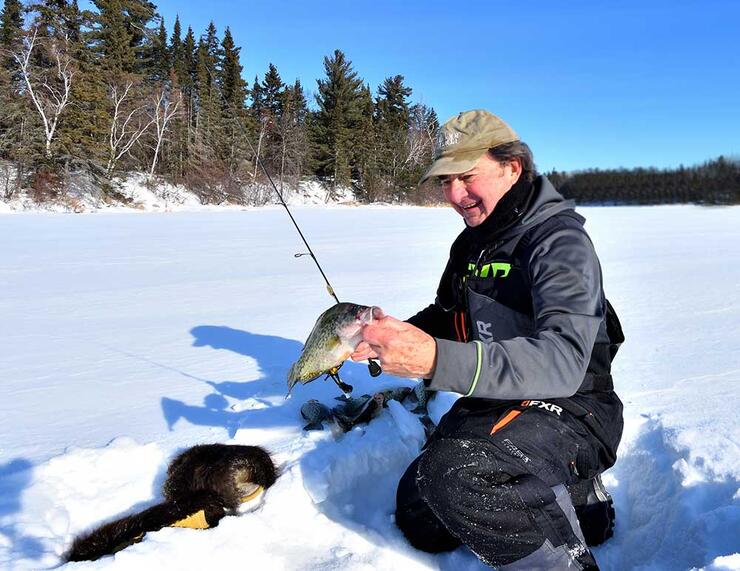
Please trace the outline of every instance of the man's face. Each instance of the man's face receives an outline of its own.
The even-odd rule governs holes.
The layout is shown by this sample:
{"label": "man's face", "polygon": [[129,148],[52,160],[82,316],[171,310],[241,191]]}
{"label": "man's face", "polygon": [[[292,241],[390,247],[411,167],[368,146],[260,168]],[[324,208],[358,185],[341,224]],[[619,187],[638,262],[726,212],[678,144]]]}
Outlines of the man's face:
{"label": "man's face", "polygon": [[508,163],[500,163],[485,152],[473,168],[461,174],[440,176],[439,180],[442,186],[446,200],[464,219],[468,226],[473,227],[480,225],[493,211],[496,205],[504,194],[515,184],[521,173],[520,162],[512,161]]}

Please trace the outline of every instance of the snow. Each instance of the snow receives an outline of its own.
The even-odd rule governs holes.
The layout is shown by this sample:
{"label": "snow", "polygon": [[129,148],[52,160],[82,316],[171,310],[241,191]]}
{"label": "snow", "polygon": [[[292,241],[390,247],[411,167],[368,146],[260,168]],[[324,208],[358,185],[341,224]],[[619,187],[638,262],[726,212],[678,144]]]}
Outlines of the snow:
{"label": "snow", "polygon": [[[97,562],[69,564],[68,569],[200,569],[231,565],[265,569],[408,569],[479,570],[484,568],[466,548],[435,557],[411,549],[393,524],[395,484],[424,441],[419,419],[396,402],[369,424],[343,434],[303,431],[299,407],[311,397],[332,406],[338,391],[332,383],[320,381],[297,387],[286,401],[285,375],[319,313],[333,303],[311,259],[292,255],[305,251],[282,208],[192,209],[184,205],[179,212],[140,213],[101,211],[85,216],[18,212],[0,219],[0,569],[54,568],[75,534],[118,515],[142,509],[158,501],[167,463],[182,448],[206,441],[261,445],[273,452],[282,474],[256,511],[225,519],[213,530],[166,529],[147,535],[144,541]],[[737,340],[740,327],[740,207],[667,206],[582,208],[602,262],[607,294],[619,313],[627,338],[614,364],[615,381],[625,406],[626,429],[617,464],[604,478],[616,501],[618,520],[614,538],[594,551],[603,570],[740,569],[740,424],[736,410],[740,363]],[[451,209],[400,207],[301,207],[293,211],[341,300],[380,305],[387,313],[405,318],[431,301],[451,243],[461,224]],[[347,363],[341,373],[359,394],[411,383],[387,376],[371,379],[364,364]],[[444,393],[430,403],[430,415],[437,421],[456,396]]]}
{"label": "snow", "polygon": [[[110,185],[122,199],[104,196],[99,184],[89,173],[77,172],[67,175],[64,191],[55,199],[48,198],[40,203],[33,200],[30,189],[15,192],[11,199],[2,198],[5,187],[13,188],[15,181],[8,162],[0,161],[0,214],[20,212],[70,212],[79,213],[143,211],[150,212],[183,212],[225,210],[244,210],[252,207],[235,204],[203,204],[195,193],[181,184],[175,185],[156,176],[152,178],[142,172],[130,172],[114,178]],[[352,189],[348,187],[338,187],[332,190],[315,178],[303,178],[295,188],[287,184],[282,185],[282,196],[289,206],[323,206],[341,204],[352,204],[354,200]],[[254,203],[260,205],[280,204],[277,195],[268,183],[253,185],[245,184],[245,194],[254,198]]]}

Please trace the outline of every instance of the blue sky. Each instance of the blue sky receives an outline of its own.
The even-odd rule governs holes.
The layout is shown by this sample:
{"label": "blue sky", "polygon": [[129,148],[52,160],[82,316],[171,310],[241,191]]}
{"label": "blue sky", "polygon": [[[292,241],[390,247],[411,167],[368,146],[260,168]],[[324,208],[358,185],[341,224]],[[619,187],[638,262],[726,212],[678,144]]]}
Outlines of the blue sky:
{"label": "blue sky", "polygon": [[285,82],[299,78],[309,91],[316,91],[316,79],[323,76],[323,57],[338,48],[347,54],[359,75],[375,89],[385,77],[401,73],[413,91],[412,99],[434,107],[442,120],[464,109],[485,108],[503,117],[533,149],[540,170],[647,166],[668,167],[695,164],[722,154],[740,156],[740,2],[704,0],[594,2],[577,0],[514,2],[452,2],[367,0],[310,2],[279,0],[185,2],[154,0],[170,31],[177,13],[185,30],[189,24],[199,36],[211,19],[221,35],[228,25],[242,51],[243,74],[250,84],[273,61]]}

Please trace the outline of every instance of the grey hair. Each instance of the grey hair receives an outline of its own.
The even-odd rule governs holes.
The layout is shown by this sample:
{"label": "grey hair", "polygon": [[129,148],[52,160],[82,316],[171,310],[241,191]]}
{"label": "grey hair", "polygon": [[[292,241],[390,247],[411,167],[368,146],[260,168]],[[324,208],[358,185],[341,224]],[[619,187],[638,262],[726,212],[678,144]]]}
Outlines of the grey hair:
{"label": "grey hair", "polygon": [[522,173],[521,178],[530,183],[532,183],[538,174],[536,168],[531,150],[527,144],[521,141],[516,141],[497,146],[488,150],[489,156],[500,163],[506,163],[515,160],[519,160],[522,168]]}

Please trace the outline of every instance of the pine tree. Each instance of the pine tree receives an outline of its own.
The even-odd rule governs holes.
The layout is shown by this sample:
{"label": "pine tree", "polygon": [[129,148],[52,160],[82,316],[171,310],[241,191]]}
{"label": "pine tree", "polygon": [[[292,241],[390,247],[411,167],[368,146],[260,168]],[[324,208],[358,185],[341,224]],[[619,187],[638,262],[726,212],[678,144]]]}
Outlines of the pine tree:
{"label": "pine tree", "polygon": [[209,53],[207,42],[202,39],[199,43],[197,53],[197,109],[196,113],[197,137],[199,148],[206,149],[208,153],[213,149],[213,145],[220,118],[220,102],[218,98],[217,86],[213,85],[213,78],[212,71],[215,67],[216,63],[213,55]]}
{"label": "pine tree", "polygon": [[369,85],[364,85],[360,96],[361,116],[358,143],[355,147],[356,178],[358,182],[356,194],[359,198],[368,202],[373,202],[382,198],[384,191],[378,164],[378,139],[375,118],[375,106]]}
{"label": "pine tree", "polygon": [[77,165],[101,162],[105,154],[105,143],[109,127],[107,109],[108,105],[104,77],[100,70],[101,66],[93,51],[88,48],[89,32],[84,31],[90,29],[89,15],[80,11],[75,0],[69,4],[66,14],[67,29],[69,48],[76,63],[76,75],[72,85],[71,98],[72,102],[60,126],[60,142],[68,161]]}
{"label": "pine tree", "polygon": [[133,74],[137,68],[135,45],[127,24],[122,0],[93,0],[99,12],[98,14],[96,29],[98,57],[102,67],[113,82],[121,82],[123,77]]}
{"label": "pine tree", "polygon": [[5,0],[3,9],[0,13],[0,45],[5,50],[9,50],[14,51],[20,43],[23,32],[23,16],[22,12],[23,8],[22,3],[18,0]]}
{"label": "pine tree", "polygon": [[224,38],[221,44],[222,50],[222,67],[220,77],[220,83],[224,99],[235,109],[240,110],[244,109],[247,92],[247,86],[241,75],[243,69],[240,60],[240,48],[236,47],[229,28],[227,27],[224,34]]}
{"label": "pine tree", "polygon": [[182,44],[182,64],[178,81],[186,96],[190,98],[194,97],[195,87],[197,76],[197,48],[193,31],[189,26]]}
{"label": "pine tree", "polygon": [[165,26],[164,19],[161,17],[159,28],[156,34],[152,36],[151,47],[151,59],[150,76],[154,81],[161,82],[167,81],[170,76],[170,53],[167,43],[167,32]]}
{"label": "pine tree", "polygon": [[305,167],[306,159],[310,149],[307,127],[307,120],[308,114],[307,101],[300,80],[297,79],[293,85],[286,85],[280,95],[280,115],[276,123],[273,168],[279,175],[280,188],[287,177],[295,187],[298,183]]}
{"label": "pine tree", "polygon": [[185,73],[185,68],[184,49],[181,36],[181,27],[178,15],[173,26],[173,31],[170,39],[169,54],[170,65],[173,76],[173,81],[177,82],[178,87],[182,87],[182,80]]}
{"label": "pine tree", "polygon": [[345,54],[339,50],[335,50],[332,56],[323,58],[326,78],[317,80],[318,88],[316,99],[318,107],[315,124],[314,134],[316,146],[318,172],[320,176],[330,177],[334,184],[348,185],[351,181],[351,171],[354,146],[358,138],[357,132],[361,117],[360,97],[363,83],[357,76]]}
{"label": "pine tree", "polygon": [[407,99],[411,94],[412,89],[404,85],[404,78],[400,74],[386,79],[378,89],[378,96],[376,100],[376,131],[378,139],[378,167],[387,187],[392,190],[397,197],[401,197],[404,192],[403,187],[409,182],[403,171],[408,164],[408,147],[409,107]]}
{"label": "pine tree", "polygon": [[243,138],[243,130],[247,116],[245,107],[247,95],[247,86],[241,75],[242,71],[242,66],[240,62],[240,48],[236,47],[229,28],[227,26],[221,46],[223,55],[219,82],[221,86],[221,108],[224,137],[221,143],[222,149],[221,153],[227,160],[229,172],[232,176],[237,172],[241,161],[246,155],[245,142]]}
{"label": "pine tree", "polygon": [[263,80],[261,89],[262,105],[261,125],[264,130],[262,137],[262,146],[264,150],[264,155],[263,159],[272,172],[281,172],[283,147],[281,123],[283,110],[284,90],[285,86],[274,64],[270,63]]}
{"label": "pine tree", "polygon": [[151,48],[147,44],[151,31],[148,26],[156,14],[154,4],[144,0],[92,0],[98,11],[98,20],[95,29],[97,33],[98,50],[106,64],[106,69],[120,77],[123,74],[145,74],[151,65]]}
{"label": "pine tree", "polygon": [[[21,136],[23,131],[18,124],[21,117],[24,113],[24,102],[20,100],[20,79],[16,62],[11,54],[19,52],[23,33],[23,26],[22,3],[17,0],[5,0],[4,6],[0,16],[0,158],[15,160],[19,159],[19,148],[21,144]],[[16,163],[16,174],[20,177],[22,173],[22,163]],[[4,194],[6,189],[0,189],[0,194]],[[10,193],[8,188],[8,199]]]}
{"label": "pine tree", "polygon": [[258,76],[255,75],[252,88],[249,92],[251,103],[250,108],[250,113],[257,123],[260,121],[264,107],[264,103],[263,88]]}
{"label": "pine tree", "polygon": [[185,156],[187,161],[192,155],[192,147],[194,143],[197,112],[197,94],[196,90],[197,76],[197,47],[195,43],[195,37],[192,28],[189,26],[182,44],[182,65],[178,79],[180,87],[183,93],[185,107],[184,111],[185,117],[185,138],[184,145],[186,148]]}
{"label": "pine tree", "polygon": [[270,62],[268,70],[265,74],[262,86],[263,111],[270,115],[271,120],[276,121],[280,118],[282,111],[282,102],[283,92],[285,85],[282,80],[275,65]]}

